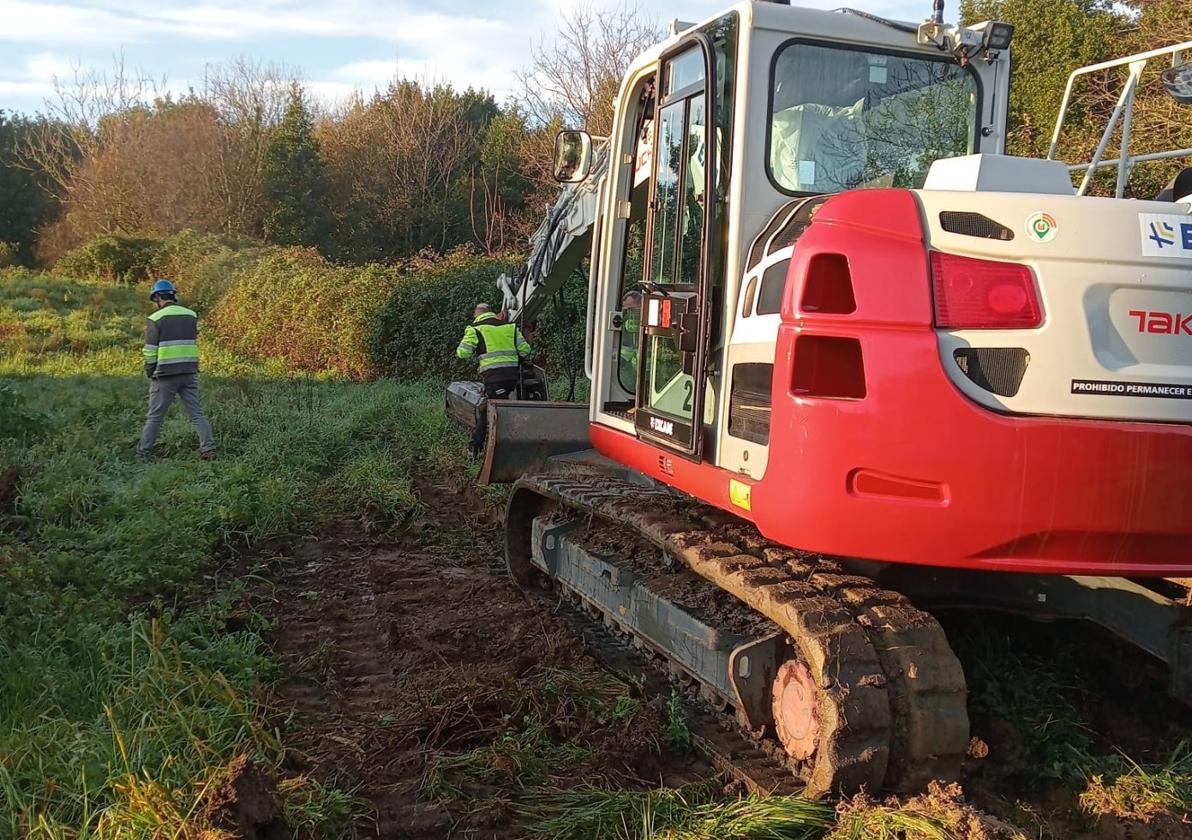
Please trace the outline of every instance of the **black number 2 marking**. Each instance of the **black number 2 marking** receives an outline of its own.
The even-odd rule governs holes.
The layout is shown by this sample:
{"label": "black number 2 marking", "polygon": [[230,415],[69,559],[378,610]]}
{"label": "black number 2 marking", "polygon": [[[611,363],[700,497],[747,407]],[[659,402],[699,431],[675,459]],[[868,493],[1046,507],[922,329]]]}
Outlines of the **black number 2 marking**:
{"label": "black number 2 marking", "polygon": [[694,385],[692,380],[688,380],[684,382],[684,387],[685,393],[683,405],[683,411],[688,412],[692,411]]}

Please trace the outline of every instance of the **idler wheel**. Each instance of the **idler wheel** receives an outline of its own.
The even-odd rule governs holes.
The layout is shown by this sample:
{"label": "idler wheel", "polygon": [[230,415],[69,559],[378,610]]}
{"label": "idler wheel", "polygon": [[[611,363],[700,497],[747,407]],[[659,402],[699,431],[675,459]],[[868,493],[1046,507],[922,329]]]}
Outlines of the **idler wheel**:
{"label": "idler wheel", "polygon": [[772,706],[778,738],[789,755],[801,762],[810,758],[815,754],[819,742],[820,728],[819,693],[811,673],[807,666],[794,658],[780,665],[773,683]]}

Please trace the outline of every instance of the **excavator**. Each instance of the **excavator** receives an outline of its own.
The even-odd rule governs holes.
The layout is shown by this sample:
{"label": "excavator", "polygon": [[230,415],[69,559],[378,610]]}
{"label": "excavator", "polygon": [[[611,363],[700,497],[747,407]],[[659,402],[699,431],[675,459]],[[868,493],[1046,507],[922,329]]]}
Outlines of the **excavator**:
{"label": "excavator", "polygon": [[[697,24],[674,22],[669,37],[634,60],[623,77],[608,138],[567,130],[556,139],[555,173],[564,190],[532,240],[526,269],[500,283],[508,316],[527,326],[586,258],[588,283],[584,364],[591,391],[588,404],[525,400],[491,402],[481,481],[512,483],[505,524],[508,571],[519,584],[558,592],[660,662],[812,796],[883,790],[907,792],[958,776],[970,742],[965,674],[934,612],[958,609],[1000,611],[1031,620],[1081,619],[1102,628],[1089,644],[1126,643],[1156,665],[1174,697],[1192,704],[1192,624],[1178,579],[1192,577],[1192,170],[1185,170],[1157,201],[1126,199],[1125,184],[1136,165],[1192,156],[1192,148],[1131,155],[1132,112],[1141,84],[1163,84],[1180,103],[1192,101],[1192,42],[1076,71],[1071,77],[1048,160],[1005,155],[1012,27],[996,20],[969,27],[944,22],[942,0],[923,24],[907,24],[848,9],[831,12],[749,0]],[[1075,85],[1090,72],[1125,73],[1124,88],[1091,162],[1069,165],[1055,158]],[[452,382],[447,406],[461,417],[477,410],[476,389]],[[1117,169],[1116,197],[1091,195],[1104,186]]]}

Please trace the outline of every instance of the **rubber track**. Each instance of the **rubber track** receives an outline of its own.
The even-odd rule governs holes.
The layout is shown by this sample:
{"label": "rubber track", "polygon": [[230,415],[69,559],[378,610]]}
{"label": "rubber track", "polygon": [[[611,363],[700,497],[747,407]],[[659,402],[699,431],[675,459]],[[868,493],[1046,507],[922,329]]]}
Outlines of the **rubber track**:
{"label": "rubber track", "polygon": [[541,476],[523,478],[514,486],[514,499],[520,490],[618,526],[632,525],[641,537],[684,562],[694,573],[727,591],[783,629],[820,686],[821,741],[812,760],[790,763],[811,796],[865,789],[921,790],[932,779],[956,779],[969,740],[964,675],[938,623],[896,592],[881,589],[867,578],[845,574],[837,562],[767,542],[750,524],[724,512],[661,489],[653,489],[603,476],[592,478]]}
{"label": "rubber track", "polygon": [[[742,733],[729,714],[710,710],[703,704],[684,702],[684,716],[695,748],[720,771],[753,792],[769,795],[795,795],[803,792],[803,784],[782,765],[771,757],[776,744],[758,742]],[[555,612],[565,620],[574,634],[583,640],[586,648],[601,666],[629,685],[637,687],[648,696],[666,697],[676,677],[652,651],[639,647],[627,633],[618,627],[610,627],[608,617],[597,618],[575,602],[581,599],[577,593],[567,589],[564,601],[554,606]]]}

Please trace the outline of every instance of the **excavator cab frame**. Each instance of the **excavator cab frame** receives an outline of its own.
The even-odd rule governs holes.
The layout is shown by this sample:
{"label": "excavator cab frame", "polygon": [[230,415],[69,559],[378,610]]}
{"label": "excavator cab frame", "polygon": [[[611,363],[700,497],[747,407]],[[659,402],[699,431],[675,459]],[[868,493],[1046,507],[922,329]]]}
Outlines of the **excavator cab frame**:
{"label": "excavator cab frame", "polygon": [[700,460],[709,321],[712,315],[710,272],[717,202],[708,199],[715,194],[715,166],[707,166],[707,150],[713,146],[711,113],[714,108],[715,51],[709,35],[697,29],[660,56],[661,83],[656,101],[652,184],[646,236],[644,290],[637,353],[638,358],[634,424],[639,436],[681,455]]}

